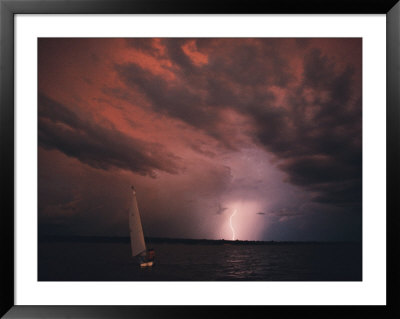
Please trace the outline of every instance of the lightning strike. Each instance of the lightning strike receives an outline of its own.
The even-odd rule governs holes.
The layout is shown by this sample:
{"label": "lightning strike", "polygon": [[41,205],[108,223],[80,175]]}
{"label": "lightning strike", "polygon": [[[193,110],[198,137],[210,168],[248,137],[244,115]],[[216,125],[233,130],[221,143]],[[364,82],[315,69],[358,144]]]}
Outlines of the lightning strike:
{"label": "lightning strike", "polygon": [[236,208],[233,213],[230,217],[230,227],[232,231],[232,240],[235,240],[235,231],[232,224],[232,219],[235,214],[236,214],[237,210]]}

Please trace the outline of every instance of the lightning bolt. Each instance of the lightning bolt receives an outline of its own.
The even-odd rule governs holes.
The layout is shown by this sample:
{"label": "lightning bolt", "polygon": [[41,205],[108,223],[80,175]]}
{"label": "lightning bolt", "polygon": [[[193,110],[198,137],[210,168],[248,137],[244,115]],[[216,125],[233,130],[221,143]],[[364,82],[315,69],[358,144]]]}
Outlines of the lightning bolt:
{"label": "lightning bolt", "polygon": [[232,231],[232,240],[235,240],[235,231],[232,224],[232,219],[235,214],[236,214],[237,210],[236,208],[233,213],[230,217],[230,227]]}

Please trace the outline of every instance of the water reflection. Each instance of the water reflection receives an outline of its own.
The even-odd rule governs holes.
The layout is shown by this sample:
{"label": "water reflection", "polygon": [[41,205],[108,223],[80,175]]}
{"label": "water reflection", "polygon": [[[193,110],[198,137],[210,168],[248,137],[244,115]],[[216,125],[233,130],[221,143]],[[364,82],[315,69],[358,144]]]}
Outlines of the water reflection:
{"label": "water reflection", "polygon": [[43,243],[39,250],[39,280],[50,280],[61,281],[65,280],[122,281],[228,281],[243,280],[270,281],[302,281],[361,280],[361,245],[324,245],[320,244],[272,245],[199,245],[175,244],[154,244],[152,248],[156,250],[156,265],[149,271],[142,271],[133,263],[129,251],[129,244],[119,243]]}

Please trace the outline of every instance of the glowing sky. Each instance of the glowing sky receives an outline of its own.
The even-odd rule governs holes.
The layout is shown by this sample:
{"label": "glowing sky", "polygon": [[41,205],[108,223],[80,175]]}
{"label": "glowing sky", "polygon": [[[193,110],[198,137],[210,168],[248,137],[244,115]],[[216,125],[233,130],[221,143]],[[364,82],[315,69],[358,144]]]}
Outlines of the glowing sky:
{"label": "glowing sky", "polygon": [[111,39],[38,39],[39,185],[39,234],[129,236],[128,207],[130,200],[130,185],[135,185],[145,235],[155,237],[233,239],[232,226],[237,240],[361,240],[362,209],[361,205],[362,163],[361,39]]}

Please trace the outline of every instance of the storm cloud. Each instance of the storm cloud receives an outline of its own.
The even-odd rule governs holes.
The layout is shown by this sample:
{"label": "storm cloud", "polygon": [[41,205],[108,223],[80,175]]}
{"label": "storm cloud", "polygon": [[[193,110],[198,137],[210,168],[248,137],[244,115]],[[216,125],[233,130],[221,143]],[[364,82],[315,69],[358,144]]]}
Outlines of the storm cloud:
{"label": "storm cloud", "polygon": [[[181,39],[171,40],[165,39],[166,54],[178,69],[175,74],[177,78],[173,81],[147,71],[137,64],[119,64],[114,67],[127,88],[140,91],[148,100],[154,110],[178,119],[196,128],[217,139],[227,147],[235,148],[234,138],[226,128],[221,128],[220,123],[225,120],[223,111],[229,109],[246,117],[254,125],[252,132],[247,132],[253,141],[275,155],[280,161],[279,167],[288,174],[288,181],[317,193],[314,201],[346,204],[351,205],[360,201],[361,171],[361,117],[361,91],[353,83],[360,79],[360,74],[355,74],[357,66],[346,65],[341,69],[337,69],[337,61],[323,54],[321,50],[314,48],[303,52],[303,71],[299,81],[293,82],[294,74],[290,73],[289,62],[283,58],[289,55],[281,41],[266,39],[254,39],[239,41],[228,39],[221,39],[217,42],[210,39],[201,39],[199,46],[196,39]],[[196,66],[183,49],[188,43],[192,43],[209,56],[207,65]],[[283,100],[279,96],[279,90],[287,92]],[[291,81],[290,90],[286,89]]]}
{"label": "storm cloud", "polygon": [[[253,239],[360,239],[362,206],[362,71],[361,38],[310,39],[248,38],[132,38],[128,39],[39,39],[39,165],[43,192],[40,197],[41,225],[51,222],[66,225],[76,233],[84,232],[77,224],[91,224],[90,203],[103,200],[82,190],[78,193],[68,190],[67,198],[56,194],[53,185],[64,185],[67,177],[60,174],[58,179],[45,174],[46,165],[53,165],[56,171],[67,165],[74,171],[90,171],[90,180],[98,180],[97,175],[107,174],[107,183],[113,182],[121,193],[125,184],[132,180],[138,190],[145,229],[153,236],[211,238],[231,238],[228,218],[236,208],[236,218],[242,229],[236,230],[239,237]],[[125,205],[103,203],[99,209],[105,220],[110,211],[118,211],[112,227],[96,221],[97,232],[119,233],[123,230]],[[123,202],[121,195],[111,191],[109,200],[117,199]],[[77,181],[68,179],[72,186]],[[55,203],[50,198],[60,198]]]}
{"label": "storm cloud", "polygon": [[126,169],[139,174],[155,177],[155,170],[159,170],[172,174],[178,174],[180,169],[179,164],[179,157],[162,149],[162,145],[155,143],[149,143],[129,136],[119,131],[109,123],[103,123],[103,125],[99,125],[88,119],[83,119],[65,106],[49,98],[40,93],[38,102],[39,108],[39,145],[47,149],[56,149],[70,156],[77,158],[82,162],[96,168],[107,170],[113,168]]}

